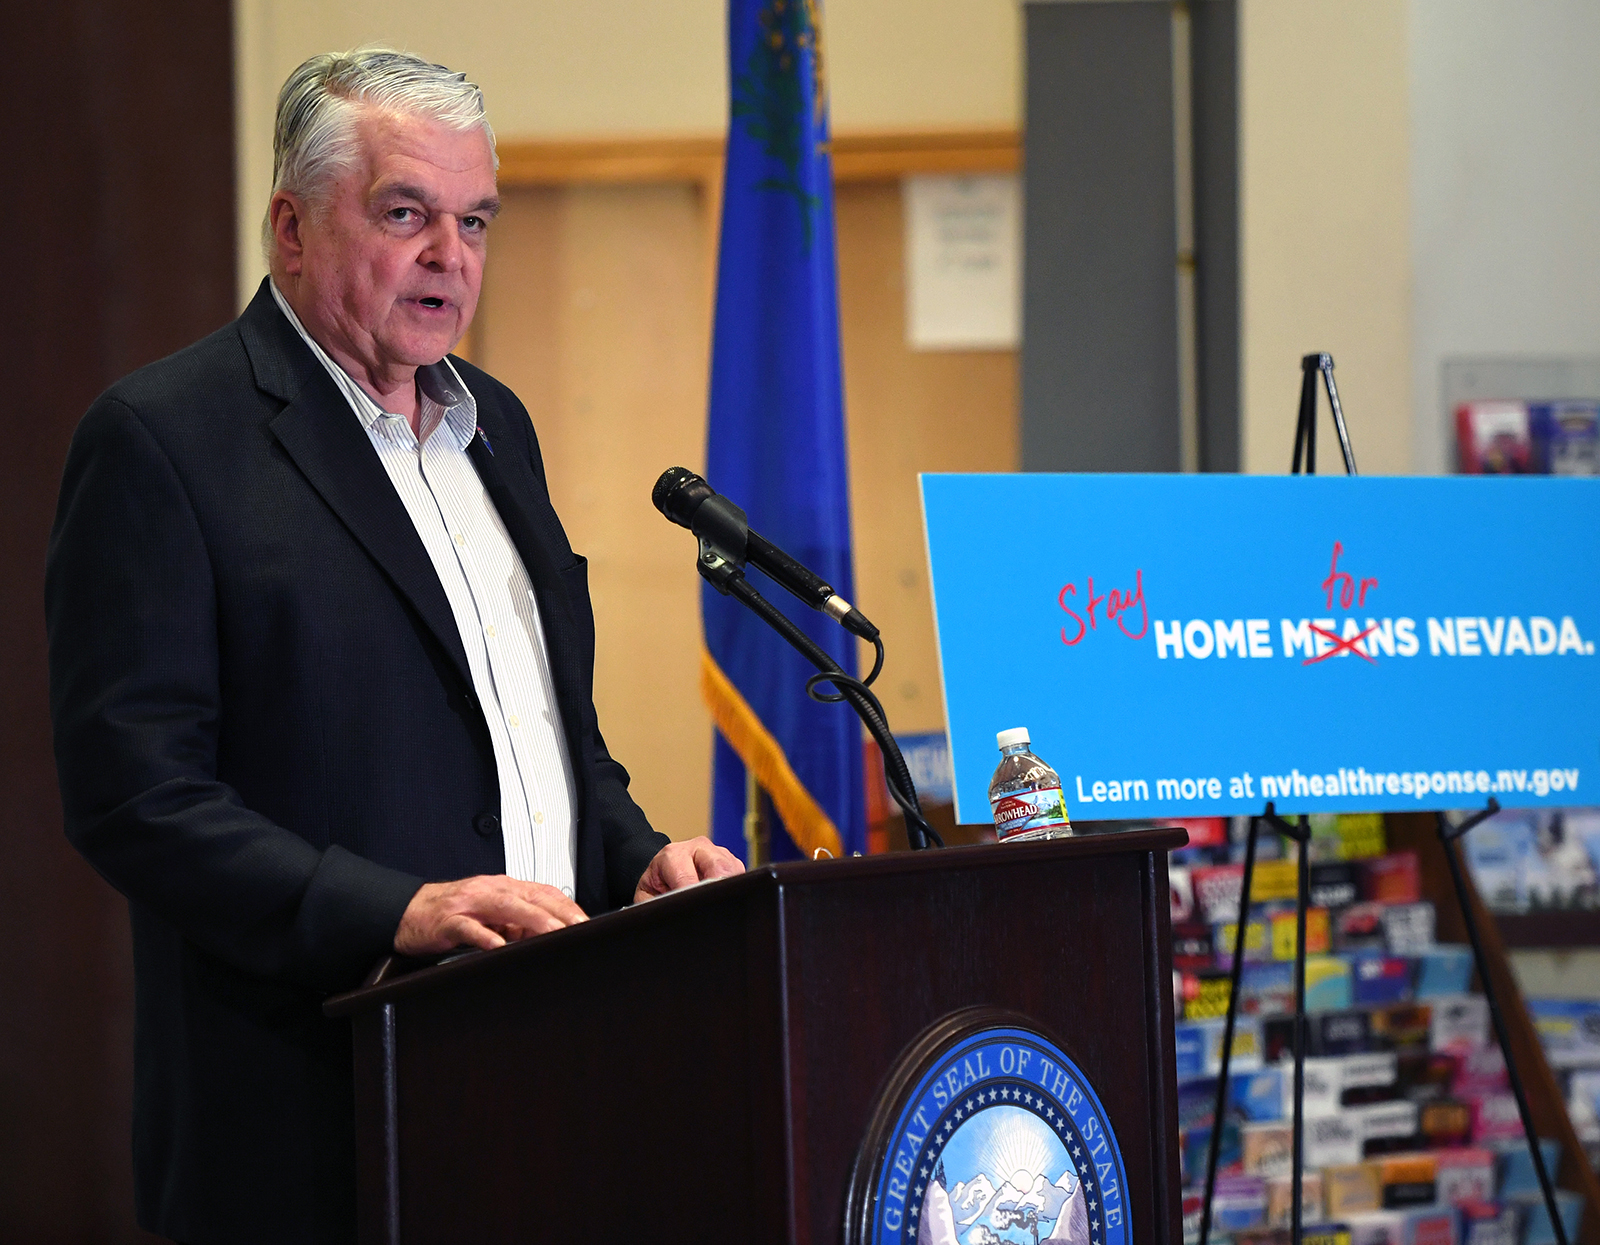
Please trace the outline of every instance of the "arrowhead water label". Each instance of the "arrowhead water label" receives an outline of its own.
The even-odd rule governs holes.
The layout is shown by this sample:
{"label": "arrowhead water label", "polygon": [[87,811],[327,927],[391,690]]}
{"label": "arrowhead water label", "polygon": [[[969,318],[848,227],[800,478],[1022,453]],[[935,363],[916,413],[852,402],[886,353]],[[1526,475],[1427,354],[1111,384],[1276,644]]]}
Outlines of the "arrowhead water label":
{"label": "arrowhead water label", "polygon": [[1030,737],[1026,727],[997,732],[997,740],[1002,756],[989,790],[998,841],[1030,841],[1071,836],[1072,832],[1058,774],[1029,750]]}

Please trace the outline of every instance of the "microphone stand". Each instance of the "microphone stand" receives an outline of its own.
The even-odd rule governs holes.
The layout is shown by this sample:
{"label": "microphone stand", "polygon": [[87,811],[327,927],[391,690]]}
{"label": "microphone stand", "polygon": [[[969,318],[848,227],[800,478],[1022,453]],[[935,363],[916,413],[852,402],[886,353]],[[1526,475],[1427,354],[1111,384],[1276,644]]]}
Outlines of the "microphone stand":
{"label": "microphone stand", "polygon": [[[720,593],[734,597],[769,625],[819,671],[806,682],[807,695],[822,703],[847,703],[855,711],[881,750],[889,792],[904,813],[909,844],[914,851],[945,844],[923,815],[907,765],[890,730],[883,707],[866,683],[849,675],[819,646],[753,586],[746,577],[741,561],[701,535],[697,563],[698,573]],[[820,683],[831,683],[838,690],[832,694],[816,690]],[[874,675],[882,666],[883,649],[880,639]]]}

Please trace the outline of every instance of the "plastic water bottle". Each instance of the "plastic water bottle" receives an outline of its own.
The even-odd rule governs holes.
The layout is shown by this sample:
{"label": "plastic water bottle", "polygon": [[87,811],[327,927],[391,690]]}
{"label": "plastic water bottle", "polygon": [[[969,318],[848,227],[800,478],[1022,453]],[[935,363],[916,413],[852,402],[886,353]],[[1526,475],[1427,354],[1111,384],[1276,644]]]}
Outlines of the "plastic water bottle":
{"label": "plastic water bottle", "polygon": [[998,842],[1036,841],[1073,836],[1058,774],[1029,750],[1030,738],[1026,727],[999,731],[996,739],[1002,758],[990,785],[989,793]]}

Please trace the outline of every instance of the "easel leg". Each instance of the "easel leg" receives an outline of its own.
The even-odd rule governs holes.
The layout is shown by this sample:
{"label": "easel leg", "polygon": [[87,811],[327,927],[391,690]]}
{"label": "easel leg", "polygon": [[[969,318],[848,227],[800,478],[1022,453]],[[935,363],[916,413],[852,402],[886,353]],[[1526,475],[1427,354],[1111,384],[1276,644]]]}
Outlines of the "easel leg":
{"label": "easel leg", "polygon": [[1248,922],[1249,903],[1257,843],[1259,819],[1252,817],[1249,823],[1245,861],[1242,878],[1228,1001],[1220,1057],[1220,1065],[1208,1151],[1199,1245],[1208,1245],[1216,1176],[1225,1116],[1230,1067]]}
{"label": "easel leg", "polygon": [[1496,997],[1477,922],[1470,901],[1454,841],[1499,809],[1498,801],[1491,799],[1486,810],[1470,818],[1459,827],[1453,827],[1443,813],[1436,814],[1438,832],[1448,863],[1455,891],[1474,955],[1474,960],[1497,1040],[1504,1058],[1510,1084],[1517,1103],[1526,1139],[1558,1245],[1569,1245],[1555,1196],[1554,1186],[1545,1164],[1520,1074],[1512,1057],[1509,1037]]}

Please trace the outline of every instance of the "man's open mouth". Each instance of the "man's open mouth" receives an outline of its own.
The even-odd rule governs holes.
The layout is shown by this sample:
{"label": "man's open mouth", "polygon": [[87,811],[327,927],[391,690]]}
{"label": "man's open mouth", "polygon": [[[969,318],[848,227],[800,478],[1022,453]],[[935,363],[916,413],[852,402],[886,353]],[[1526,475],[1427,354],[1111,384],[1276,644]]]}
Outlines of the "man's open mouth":
{"label": "man's open mouth", "polygon": [[425,297],[419,300],[422,305],[433,309],[437,309],[443,306],[443,301],[441,298],[429,296],[431,297]]}

